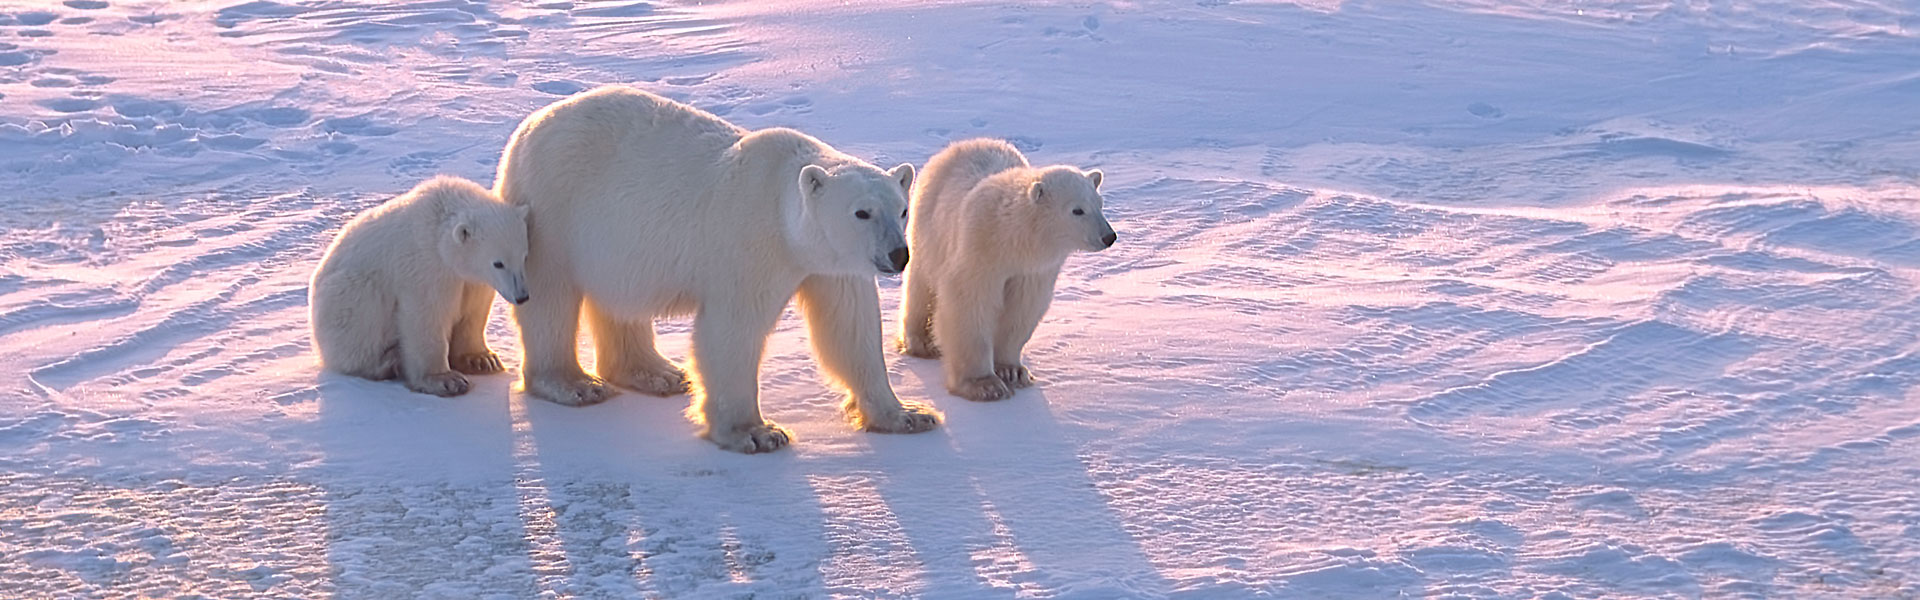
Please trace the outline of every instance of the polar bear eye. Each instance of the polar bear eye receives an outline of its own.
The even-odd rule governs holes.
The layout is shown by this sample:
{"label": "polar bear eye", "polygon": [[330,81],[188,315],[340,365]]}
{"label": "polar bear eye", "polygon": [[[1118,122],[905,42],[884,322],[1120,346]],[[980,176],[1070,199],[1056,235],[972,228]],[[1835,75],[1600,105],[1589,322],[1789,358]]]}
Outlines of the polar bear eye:
{"label": "polar bear eye", "polygon": [[1077,216],[1084,215],[1084,210],[1079,208],[1072,209],[1072,214]]}
{"label": "polar bear eye", "polygon": [[504,265],[503,262],[495,261],[492,266],[497,269],[504,269]]}
{"label": "polar bear eye", "polygon": [[860,210],[855,213],[855,216],[859,219],[865,220],[870,218],[870,213],[865,210]]}
{"label": "polar bear eye", "polygon": [[908,217],[908,211],[903,209],[902,213],[900,215],[901,218],[904,219]]}

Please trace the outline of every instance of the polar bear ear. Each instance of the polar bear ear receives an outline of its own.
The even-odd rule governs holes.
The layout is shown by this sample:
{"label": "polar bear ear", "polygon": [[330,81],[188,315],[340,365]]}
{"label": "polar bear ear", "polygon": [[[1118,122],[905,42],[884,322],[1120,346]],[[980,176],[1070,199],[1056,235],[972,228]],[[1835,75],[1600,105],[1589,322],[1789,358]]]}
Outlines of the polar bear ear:
{"label": "polar bear ear", "polygon": [[916,174],[913,166],[909,163],[903,163],[887,172],[900,186],[903,192],[910,192]]}
{"label": "polar bear ear", "polygon": [[1094,169],[1087,172],[1086,175],[1095,189],[1097,190],[1103,181],[1104,175],[1102,171],[1098,169]]}
{"label": "polar bear ear", "polygon": [[1045,196],[1045,191],[1041,181],[1033,181],[1027,190],[1029,198],[1034,202],[1041,202]]}
{"label": "polar bear ear", "polygon": [[455,223],[452,232],[453,236],[457,243],[465,243],[471,239],[472,235],[472,228],[465,220]]}
{"label": "polar bear ear", "polygon": [[809,164],[802,168],[798,182],[799,187],[804,197],[810,199],[819,193],[825,186],[829,175],[825,169],[817,165]]}

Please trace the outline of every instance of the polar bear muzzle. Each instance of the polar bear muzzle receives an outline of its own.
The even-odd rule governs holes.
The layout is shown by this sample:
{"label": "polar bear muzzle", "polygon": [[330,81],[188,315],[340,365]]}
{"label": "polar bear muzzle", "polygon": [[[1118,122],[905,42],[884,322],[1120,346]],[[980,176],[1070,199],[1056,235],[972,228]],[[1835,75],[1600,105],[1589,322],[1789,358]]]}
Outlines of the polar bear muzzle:
{"label": "polar bear muzzle", "polygon": [[495,274],[489,283],[502,298],[516,305],[523,305],[530,300],[530,294],[527,288],[524,275],[515,271],[503,269],[497,269]]}

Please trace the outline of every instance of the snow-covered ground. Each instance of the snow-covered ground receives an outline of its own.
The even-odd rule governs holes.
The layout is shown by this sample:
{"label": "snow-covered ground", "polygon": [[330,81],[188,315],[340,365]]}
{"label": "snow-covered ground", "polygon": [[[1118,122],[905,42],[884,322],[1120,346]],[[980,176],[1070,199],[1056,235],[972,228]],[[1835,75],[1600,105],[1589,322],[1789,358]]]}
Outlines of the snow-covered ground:
{"label": "snow-covered ground", "polygon": [[[0,597],[1073,597],[1293,598],[1920,597],[1920,6],[1899,0],[1302,0],[1295,2],[756,2],[321,0],[0,0],[0,492]],[[1119,246],[1073,259],[1030,357],[1043,385],[1002,403],[972,404],[943,394],[936,363],[888,355],[897,391],[945,411],[941,429],[912,437],[851,432],[815,371],[796,317],[784,322],[763,372],[765,409],[800,437],[793,449],[761,457],[728,454],[692,436],[684,401],[628,394],[589,409],[526,401],[503,374],[452,400],[317,373],[308,346],[305,281],[333,230],[353,214],[439,171],[489,182],[506,134],[535,107],[606,82],[640,84],[752,127],[795,126],[875,163],[922,162],[951,139],[1006,136],[1040,162],[1102,167]],[[504,304],[490,332],[511,368],[518,354]],[[663,325],[671,356],[685,356],[685,321]]]}

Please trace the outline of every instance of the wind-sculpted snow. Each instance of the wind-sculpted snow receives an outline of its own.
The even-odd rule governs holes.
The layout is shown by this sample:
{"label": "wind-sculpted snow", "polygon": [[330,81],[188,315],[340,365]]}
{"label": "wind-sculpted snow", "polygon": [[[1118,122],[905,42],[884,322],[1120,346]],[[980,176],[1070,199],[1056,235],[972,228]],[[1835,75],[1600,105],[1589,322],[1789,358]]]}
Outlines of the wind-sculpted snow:
{"label": "wind-sculpted snow", "polygon": [[[1042,597],[1896,598],[1920,596],[1920,217],[1913,7],[1888,2],[1456,2],[940,3],[77,0],[0,4],[0,367],[0,585],[0,597]],[[877,163],[921,162],[953,139],[1003,136],[1037,161],[1099,167],[1118,246],[1071,260],[1027,356],[1040,384],[1000,403],[974,404],[946,395],[938,363],[887,355],[896,391],[944,411],[941,429],[907,437],[852,432],[817,373],[797,315],[782,320],[761,375],[765,410],[799,438],[781,454],[735,457],[693,437],[685,400],[629,394],[587,409],[527,401],[506,376],[476,377],[470,395],[448,400],[319,373],[309,347],[305,283],[327,241],[355,213],[441,171],[489,182],[506,134],[532,109],[606,82],[640,85],[753,127],[794,126]],[[487,330],[510,370],[517,369],[517,341],[504,303]],[[687,322],[661,323],[663,349],[685,360]],[[880,279],[889,316],[899,281]]]}

